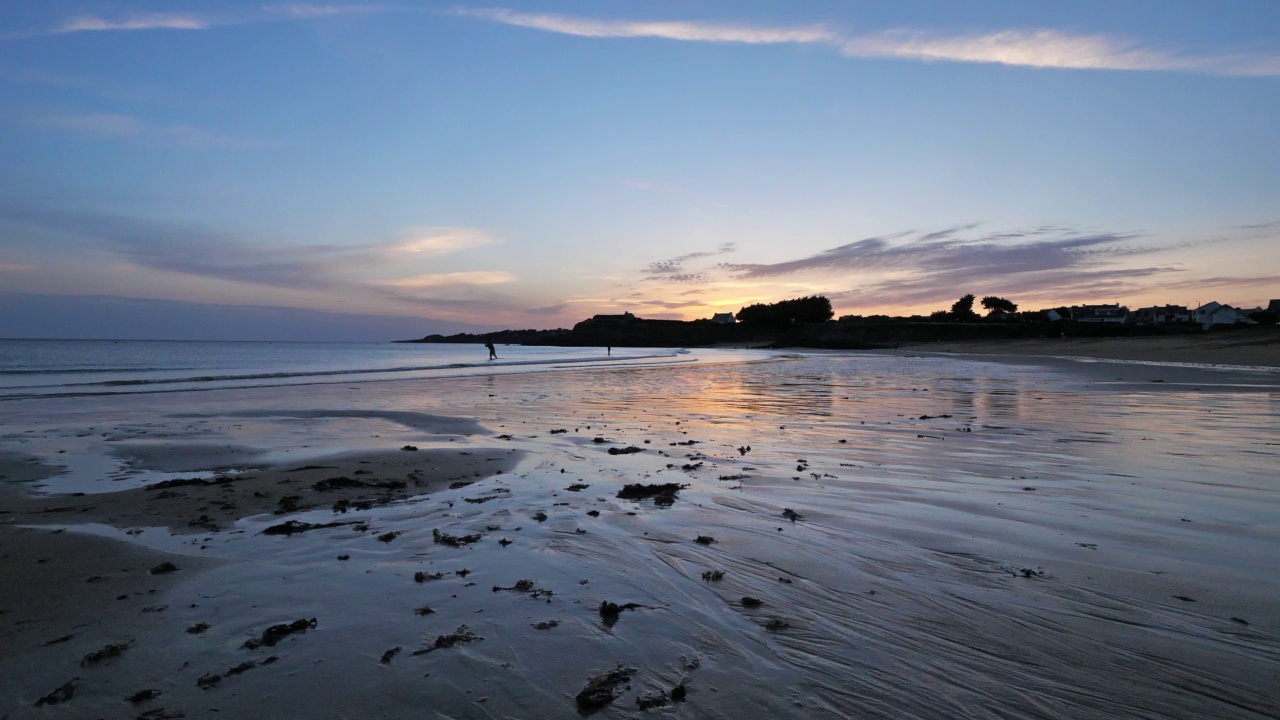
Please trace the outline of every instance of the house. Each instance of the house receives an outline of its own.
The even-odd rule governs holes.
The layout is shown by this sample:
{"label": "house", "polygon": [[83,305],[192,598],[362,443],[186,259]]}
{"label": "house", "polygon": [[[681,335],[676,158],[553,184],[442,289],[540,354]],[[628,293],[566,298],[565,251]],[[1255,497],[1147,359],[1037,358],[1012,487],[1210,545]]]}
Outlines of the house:
{"label": "house", "polygon": [[1196,308],[1193,312],[1195,322],[1200,324],[1206,329],[1218,325],[1255,324],[1233,306],[1221,304],[1215,301]]}
{"label": "house", "polygon": [[1267,312],[1272,313],[1280,314],[1280,299],[1271,299],[1266,310]]}
{"label": "house", "polygon": [[1091,323],[1105,323],[1122,324],[1128,321],[1129,309],[1118,304],[1107,305],[1092,305],[1074,306],[1070,308],[1072,320],[1076,322]]}
{"label": "house", "polygon": [[736,322],[736,320],[733,313],[715,313],[711,319],[711,322],[719,324],[732,324]]}
{"label": "house", "polygon": [[1056,322],[1064,319],[1064,316],[1054,309],[1050,309],[1043,312],[1048,321],[1052,322]]}
{"label": "house", "polygon": [[1190,322],[1192,318],[1191,311],[1187,308],[1182,306],[1166,305],[1141,308],[1134,312],[1134,321],[1140,325],[1157,325],[1169,323],[1183,323]]}

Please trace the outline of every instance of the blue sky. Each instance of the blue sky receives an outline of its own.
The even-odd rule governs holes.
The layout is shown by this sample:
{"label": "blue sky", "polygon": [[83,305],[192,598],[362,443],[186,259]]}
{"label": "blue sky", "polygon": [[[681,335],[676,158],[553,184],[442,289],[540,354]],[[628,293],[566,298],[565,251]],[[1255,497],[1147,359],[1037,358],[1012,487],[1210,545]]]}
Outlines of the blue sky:
{"label": "blue sky", "polygon": [[[94,308],[101,336],[139,336],[177,306],[207,305],[225,338],[241,323],[260,334],[263,308],[279,308],[295,335],[344,313],[380,332],[566,326],[600,311],[689,319],[812,292],[831,296],[838,314],[927,313],[968,292],[1006,296],[1028,309],[1081,302],[1263,304],[1280,293],[1280,6],[1274,2],[604,2],[418,3],[10,2],[0,8],[0,303],[0,334],[83,334],[74,308]],[[148,308],[112,316],[102,307]]]}

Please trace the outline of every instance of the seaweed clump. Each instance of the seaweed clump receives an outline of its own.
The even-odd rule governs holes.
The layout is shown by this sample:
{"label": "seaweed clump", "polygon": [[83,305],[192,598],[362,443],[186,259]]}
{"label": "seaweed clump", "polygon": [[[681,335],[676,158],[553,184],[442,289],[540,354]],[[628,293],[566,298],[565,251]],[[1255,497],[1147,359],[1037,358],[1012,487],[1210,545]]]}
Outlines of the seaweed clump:
{"label": "seaweed clump", "polygon": [[629,685],[631,676],[636,673],[636,669],[619,666],[614,669],[602,674],[591,677],[575,699],[580,710],[584,712],[594,712],[610,704],[615,700],[619,686]]}
{"label": "seaweed clump", "polygon": [[263,647],[273,647],[289,635],[306,632],[317,627],[317,619],[313,617],[309,619],[299,619],[291,623],[284,623],[273,625],[264,630],[259,637],[249,639],[243,644],[242,648],[253,650]]}
{"label": "seaweed clump", "polygon": [[641,500],[653,498],[655,505],[662,506],[670,506],[676,501],[678,492],[688,486],[678,483],[671,483],[651,484],[635,483],[625,485],[615,496],[620,499],[633,500]]}

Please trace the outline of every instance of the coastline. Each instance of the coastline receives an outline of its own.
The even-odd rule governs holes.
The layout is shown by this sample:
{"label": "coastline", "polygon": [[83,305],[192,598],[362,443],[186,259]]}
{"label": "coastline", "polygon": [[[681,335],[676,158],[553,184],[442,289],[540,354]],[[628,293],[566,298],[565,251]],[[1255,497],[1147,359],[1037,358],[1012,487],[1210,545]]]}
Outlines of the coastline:
{"label": "coastline", "polygon": [[[1266,392],[1235,392],[1232,372],[1181,368],[1198,393],[1136,373],[1121,394],[1098,386],[1097,365],[1011,356],[1016,367],[978,356],[928,356],[820,353],[763,363],[560,371],[525,375],[17,402],[7,407],[5,444],[20,453],[0,457],[4,585],[23,591],[22,614],[0,614],[0,627],[31,651],[0,660],[0,696],[16,718],[45,716],[34,703],[78,677],[61,711],[112,716],[142,713],[411,716],[426,702],[448,716],[559,716],[583,709],[574,698],[595,678],[627,669],[600,712],[605,716],[671,712],[710,716],[757,712],[778,717],[934,717],[993,707],[1015,716],[1051,706],[1084,718],[1160,712],[1208,718],[1242,707],[1264,712],[1275,700],[1262,658],[1280,657],[1279,583],[1266,571],[1280,540],[1271,529],[1276,438]],[[52,592],[71,606],[110,610],[100,618],[58,610],[31,623]],[[88,559],[50,567],[62,579],[28,574],[26,565],[55,554]],[[245,647],[271,628],[300,627],[271,647]],[[636,484],[674,484],[650,498],[623,497]],[[88,654],[113,644],[126,645],[119,656],[83,665]],[[1188,673],[1212,692],[1190,695],[1180,690]],[[1169,432],[1199,420],[1200,433]],[[167,560],[177,572],[149,574]],[[149,490],[138,485],[195,479]]]}
{"label": "coastline", "polygon": [[1028,339],[914,343],[901,345],[900,351],[948,353],[958,354],[1089,358],[1145,362],[1280,368],[1280,331],[1270,329],[1255,331],[1232,331],[1198,335],[1151,337]]}

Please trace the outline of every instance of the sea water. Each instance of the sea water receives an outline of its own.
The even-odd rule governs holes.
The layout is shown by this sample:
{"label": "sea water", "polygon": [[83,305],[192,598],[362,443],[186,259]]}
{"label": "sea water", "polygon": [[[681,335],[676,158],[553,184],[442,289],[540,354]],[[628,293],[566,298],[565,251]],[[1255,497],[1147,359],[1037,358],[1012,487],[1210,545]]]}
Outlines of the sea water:
{"label": "sea water", "polygon": [[221,389],[260,386],[356,382],[535,371],[579,367],[688,362],[679,349],[498,346],[498,358],[491,360],[482,344],[249,342],[203,341],[22,340],[0,339],[0,400],[35,397]]}

